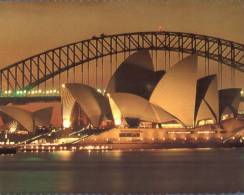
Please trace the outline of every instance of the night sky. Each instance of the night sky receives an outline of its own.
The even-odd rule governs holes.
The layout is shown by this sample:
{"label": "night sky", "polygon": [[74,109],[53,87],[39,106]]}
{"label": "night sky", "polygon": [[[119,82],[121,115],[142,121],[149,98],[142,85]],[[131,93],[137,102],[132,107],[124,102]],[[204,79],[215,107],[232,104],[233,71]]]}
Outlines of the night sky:
{"label": "night sky", "polygon": [[26,3],[14,2],[10,3],[0,2],[0,24],[1,28],[0,39],[0,67],[5,66],[32,55],[61,45],[91,37],[93,35],[98,35],[102,33],[110,34],[122,32],[145,31],[157,30],[159,26],[163,26],[163,30],[189,32],[216,36],[242,43],[244,43],[244,0],[144,0],[82,0],[71,3],[59,3],[69,1],[51,2],[38,3],[38,1]]}

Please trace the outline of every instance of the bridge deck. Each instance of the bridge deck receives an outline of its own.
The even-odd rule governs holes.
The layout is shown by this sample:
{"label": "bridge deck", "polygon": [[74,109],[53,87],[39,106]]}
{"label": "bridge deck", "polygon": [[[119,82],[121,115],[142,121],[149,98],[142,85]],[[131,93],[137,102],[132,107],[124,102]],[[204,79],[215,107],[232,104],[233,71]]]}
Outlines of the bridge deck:
{"label": "bridge deck", "polygon": [[46,102],[61,101],[61,97],[59,96],[36,96],[32,97],[0,97],[0,105],[7,105],[8,103],[19,104],[24,104],[34,102]]}

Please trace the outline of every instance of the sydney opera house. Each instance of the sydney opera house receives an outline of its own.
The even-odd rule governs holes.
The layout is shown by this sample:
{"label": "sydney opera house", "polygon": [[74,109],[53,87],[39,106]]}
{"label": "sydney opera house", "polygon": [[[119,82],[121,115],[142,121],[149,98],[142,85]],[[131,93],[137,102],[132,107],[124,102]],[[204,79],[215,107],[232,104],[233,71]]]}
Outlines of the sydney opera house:
{"label": "sydney opera house", "polygon": [[[217,75],[210,75],[203,77],[199,77],[198,70],[198,55],[189,55],[174,65],[166,73],[164,70],[156,71],[151,57],[149,51],[142,50],[132,54],[126,59],[122,63],[114,73],[110,79],[105,90],[96,89],[90,86],[78,83],[67,83],[62,86],[61,99],[61,108],[64,133],[58,134],[54,136],[57,142],[68,143],[70,139],[76,143],[113,143],[136,142],[158,142],[170,140],[192,140],[199,141],[214,138],[222,141],[230,138],[234,136],[244,137],[241,132],[244,130],[244,122],[243,118],[238,111],[244,105],[240,103],[241,92],[241,88],[234,88],[218,89]],[[53,111],[53,107],[47,107],[31,112],[12,105],[0,106],[0,113],[3,123],[7,125],[10,131],[14,132],[18,129],[33,133],[37,126],[46,127],[50,125],[51,116]]]}
{"label": "sydney opera house", "polygon": [[244,126],[244,121],[238,119],[238,110],[240,103],[240,97],[241,89],[237,88],[230,88],[218,90],[217,75],[209,75],[199,79],[198,72],[198,59],[197,55],[190,55],[177,63],[169,71],[155,71],[149,51],[138,51],[128,57],[119,67],[113,75],[104,91],[98,90],[86,85],[75,83],[69,83],[65,84],[62,94],[63,124],[65,128],[72,127],[78,129],[84,128],[105,130],[97,135],[89,136],[86,140],[90,141],[95,140],[120,140],[125,137],[138,138],[142,140],[150,139],[163,139],[170,134],[176,134],[212,133],[222,137],[222,133],[226,130],[232,132],[235,128],[242,129]]}

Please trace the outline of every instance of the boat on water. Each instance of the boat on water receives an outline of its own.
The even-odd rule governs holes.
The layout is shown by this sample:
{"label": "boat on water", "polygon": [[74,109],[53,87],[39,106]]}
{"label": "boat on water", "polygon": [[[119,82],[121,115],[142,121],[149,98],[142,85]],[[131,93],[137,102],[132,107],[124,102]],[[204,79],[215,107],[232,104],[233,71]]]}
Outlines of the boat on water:
{"label": "boat on water", "polygon": [[17,152],[17,148],[15,147],[0,147],[0,155],[3,154],[16,154]]}

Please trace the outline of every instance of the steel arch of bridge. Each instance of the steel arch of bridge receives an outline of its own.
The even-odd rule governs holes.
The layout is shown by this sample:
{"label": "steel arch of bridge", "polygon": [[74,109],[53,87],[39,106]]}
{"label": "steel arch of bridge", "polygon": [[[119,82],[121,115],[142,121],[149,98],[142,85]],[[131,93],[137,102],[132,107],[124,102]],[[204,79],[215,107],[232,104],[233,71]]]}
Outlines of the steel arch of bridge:
{"label": "steel arch of bridge", "polygon": [[227,65],[244,73],[244,45],[234,42],[214,37],[190,33],[174,32],[163,32],[138,32],[110,35],[106,35],[102,34],[98,37],[93,37],[89,39],[69,44],[53,49],[44,52],[30,57],[4,68],[0,70],[0,92],[3,88],[3,83],[7,84],[5,89],[9,90],[30,89],[55,76],[76,66],[92,60],[111,55],[131,51],[141,50],[145,49],[150,50],[160,50],[173,51],[190,54],[196,53],[198,55]]}

